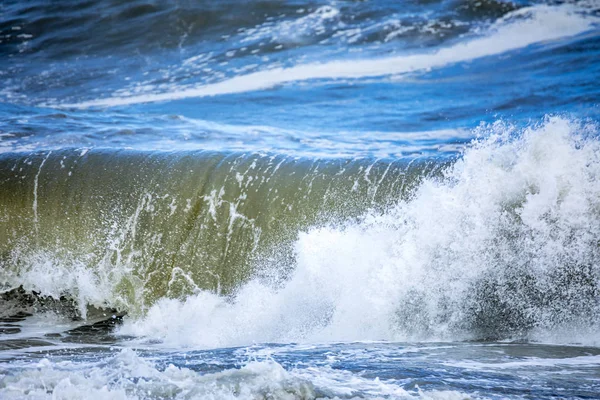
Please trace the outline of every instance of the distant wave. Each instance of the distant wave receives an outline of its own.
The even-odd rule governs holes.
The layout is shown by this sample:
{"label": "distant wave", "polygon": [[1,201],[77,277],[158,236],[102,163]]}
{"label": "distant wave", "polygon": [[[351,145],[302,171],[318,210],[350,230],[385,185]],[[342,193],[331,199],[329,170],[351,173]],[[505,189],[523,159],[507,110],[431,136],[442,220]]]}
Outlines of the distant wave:
{"label": "distant wave", "polygon": [[526,47],[530,45],[576,35],[590,30],[599,18],[584,14],[578,9],[570,5],[554,6],[540,5],[521,9],[508,13],[497,21],[479,37],[444,48],[432,53],[411,54],[368,60],[344,60],[313,64],[299,65],[288,68],[275,68],[233,77],[220,82],[191,88],[170,90],[162,93],[153,93],[129,96],[121,92],[119,96],[76,103],[59,105],[65,108],[113,107],[142,103],[168,101],[189,98],[223,95],[269,89],[278,85],[299,81],[314,80],[352,79],[410,73],[444,66],[453,63],[463,62],[482,57],[496,55]]}

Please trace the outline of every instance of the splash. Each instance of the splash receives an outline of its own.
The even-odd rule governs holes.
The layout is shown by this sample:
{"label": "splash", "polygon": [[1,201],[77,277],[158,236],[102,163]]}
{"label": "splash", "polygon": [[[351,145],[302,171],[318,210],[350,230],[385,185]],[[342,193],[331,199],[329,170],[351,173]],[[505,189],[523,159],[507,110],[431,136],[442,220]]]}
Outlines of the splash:
{"label": "splash", "polygon": [[554,117],[537,126],[521,130],[501,122],[480,129],[487,138],[476,142],[441,178],[427,178],[410,197],[383,213],[369,213],[360,222],[311,229],[301,233],[294,246],[295,270],[288,279],[280,279],[275,273],[264,279],[255,279],[241,287],[232,298],[224,298],[204,291],[185,300],[163,299],[153,306],[143,319],[127,321],[121,333],[156,338],[174,346],[222,347],[261,342],[374,340],[547,339],[554,333],[563,332],[560,341],[584,341],[597,324],[600,276],[598,241],[600,237],[600,147],[596,127]]}
{"label": "splash", "polygon": [[[256,155],[161,155],[129,154],[124,157],[91,152],[69,159],[59,153],[35,155],[14,164],[17,180],[3,192],[5,235],[3,242],[1,282],[6,290],[20,287],[52,297],[68,296],[76,302],[83,316],[88,305],[116,308],[130,313],[120,333],[162,340],[167,346],[224,347],[259,342],[382,340],[482,340],[515,339],[595,343],[599,294],[600,151],[597,126],[554,116],[524,130],[501,122],[478,129],[481,137],[451,166],[369,160],[308,160]],[[122,181],[101,172],[107,163],[120,172]],[[37,181],[38,213],[32,213],[33,185]],[[65,190],[79,193],[68,202],[60,194]],[[6,185],[13,173],[6,169]]]}

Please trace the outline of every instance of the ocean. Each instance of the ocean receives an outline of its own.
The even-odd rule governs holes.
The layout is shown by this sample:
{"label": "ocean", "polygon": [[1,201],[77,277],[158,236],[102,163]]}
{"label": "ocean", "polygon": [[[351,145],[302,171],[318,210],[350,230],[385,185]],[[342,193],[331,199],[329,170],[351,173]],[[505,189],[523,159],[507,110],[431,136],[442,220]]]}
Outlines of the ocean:
{"label": "ocean", "polygon": [[0,4],[0,399],[600,399],[600,1],[593,0],[551,1],[523,0],[308,0],[81,0],[77,1],[3,0]]}

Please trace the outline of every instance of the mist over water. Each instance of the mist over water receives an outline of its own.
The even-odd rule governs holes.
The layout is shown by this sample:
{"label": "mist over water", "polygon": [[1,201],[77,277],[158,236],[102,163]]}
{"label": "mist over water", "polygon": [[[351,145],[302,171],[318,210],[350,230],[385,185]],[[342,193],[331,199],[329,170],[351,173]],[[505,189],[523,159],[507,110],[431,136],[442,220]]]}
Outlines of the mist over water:
{"label": "mist over water", "polygon": [[593,1],[344,1],[156,2],[111,0],[57,3],[8,1],[0,5],[0,358],[0,398],[270,399],[365,398],[595,398],[600,390],[600,176],[599,105],[600,7]]}

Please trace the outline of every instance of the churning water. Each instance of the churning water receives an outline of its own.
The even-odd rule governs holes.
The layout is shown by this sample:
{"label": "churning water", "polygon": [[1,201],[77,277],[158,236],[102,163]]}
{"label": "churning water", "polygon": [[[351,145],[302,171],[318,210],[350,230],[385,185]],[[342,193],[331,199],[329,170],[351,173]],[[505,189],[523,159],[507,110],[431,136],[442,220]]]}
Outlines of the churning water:
{"label": "churning water", "polygon": [[81,1],[55,2],[7,0],[0,9],[0,398],[220,399],[411,398],[440,399],[489,398],[600,398],[600,36],[600,3],[593,1],[414,0],[399,2],[373,1]]}

